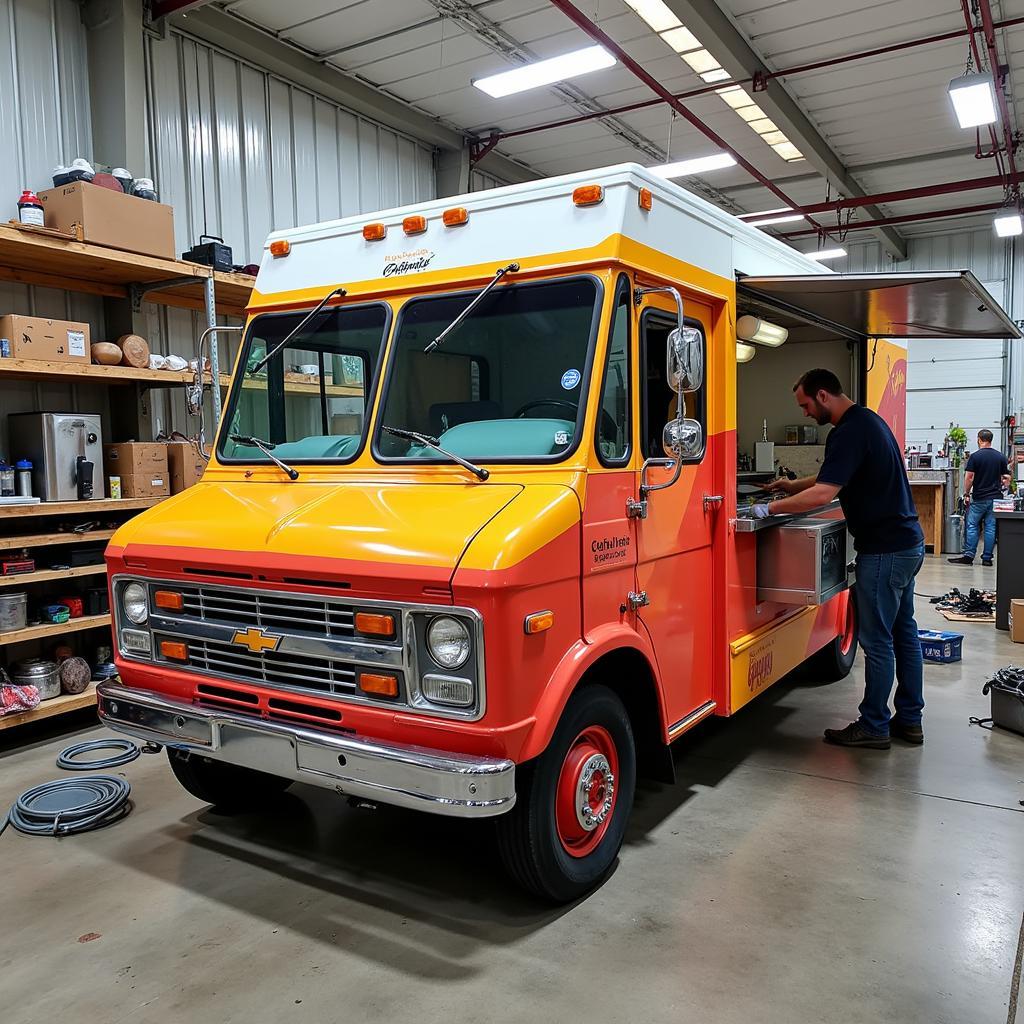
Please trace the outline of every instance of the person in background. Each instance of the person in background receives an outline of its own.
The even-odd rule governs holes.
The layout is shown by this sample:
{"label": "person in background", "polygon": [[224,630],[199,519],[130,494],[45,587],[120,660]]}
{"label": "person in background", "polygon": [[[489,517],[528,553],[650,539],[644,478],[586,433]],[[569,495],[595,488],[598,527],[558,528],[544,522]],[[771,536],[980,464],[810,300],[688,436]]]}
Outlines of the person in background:
{"label": "person in background", "polygon": [[[793,388],[804,415],[832,428],[826,440],[824,460],[816,477],[776,481],[765,489],[782,491],[789,496],[754,508],[754,516],[801,513],[827,504],[838,496],[857,550],[855,595],[859,627],[859,640],[865,655],[865,692],[857,720],[841,729],[825,729],[825,741],[842,746],[890,749],[890,734],[914,744],[923,744],[923,657],[914,614],[914,580],[924,560],[924,542],[899,444],[881,416],[846,397],[835,374],[823,368],[806,371]],[[896,676],[895,715],[890,715],[889,700]]]}
{"label": "person in background", "polygon": [[989,429],[981,429],[977,435],[978,449],[967,459],[964,483],[964,499],[970,504],[967,512],[965,545],[961,556],[947,559],[951,564],[972,565],[977,551],[979,532],[983,529],[984,541],[982,565],[990,568],[993,564],[993,556],[996,537],[996,522],[992,504],[1010,483],[1011,476],[1007,460],[1003,453],[992,448],[993,434]]}

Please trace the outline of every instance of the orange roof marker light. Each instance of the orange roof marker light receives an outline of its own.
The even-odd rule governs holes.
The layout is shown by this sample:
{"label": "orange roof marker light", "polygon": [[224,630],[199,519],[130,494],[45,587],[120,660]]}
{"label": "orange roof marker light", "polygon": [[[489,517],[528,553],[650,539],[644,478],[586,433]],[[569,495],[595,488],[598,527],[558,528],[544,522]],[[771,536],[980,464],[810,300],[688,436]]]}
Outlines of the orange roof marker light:
{"label": "orange roof marker light", "polygon": [[639,189],[638,198],[638,204],[641,209],[647,211],[651,211],[653,204],[653,196],[651,190],[645,187]]}
{"label": "orange roof marker light", "polygon": [[442,220],[445,226],[452,227],[467,224],[469,219],[468,210],[464,207],[457,207],[443,211]]}
{"label": "orange roof marker light", "polygon": [[573,201],[576,206],[587,206],[599,204],[603,201],[603,186],[595,184],[577,187],[573,193]]}
{"label": "orange roof marker light", "polygon": [[290,241],[283,239],[279,239],[271,242],[269,247],[271,255],[275,258],[280,258],[288,256],[290,252]]}
{"label": "orange roof marker light", "polygon": [[408,235],[413,235],[425,232],[427,228],[426,218],[421,215],[414,215],[405,218],[403,221],[403,230]]}
{"label": "orange roof marker light", "polygon": [[383,240],[386,235],[386,226],[382,223],[373,223],[363,226],[362,233],[365,241],[376,241]]}

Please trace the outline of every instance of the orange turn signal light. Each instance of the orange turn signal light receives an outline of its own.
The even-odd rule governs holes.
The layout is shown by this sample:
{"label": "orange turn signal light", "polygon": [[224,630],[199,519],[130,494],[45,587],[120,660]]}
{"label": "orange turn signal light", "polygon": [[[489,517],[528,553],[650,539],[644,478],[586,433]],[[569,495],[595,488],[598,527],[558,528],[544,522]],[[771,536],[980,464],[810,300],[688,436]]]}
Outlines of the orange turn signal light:
{"label": "orange turn signal light", "polygon": [[524,622],[524,630],[527,635],[536,634],[548,630],[554,625],[554,613],[550,610],[546,610],[528,615]]}
{"label": "orange turn signal light", "polygon": [[179,611],[183,609],[183,594],[171,591],[160,590],[155,592],[154,597],[154,603],[156,607],[168,610]]}
{"label": "orange turn signal light", "polygon": [[404,218],[403,223],[403,230],[408,235],[420,234],[426,231],[427,227],[426,217],[420,215],[415,215]]}
{"label": "orange turn signal light", "polygon": [[187,644],[180,642],[163,640],[160,644],[160,652],[163,657],[174,660],[183,661],[188,660],[188,649]]}
{"label": "orange turn signal light", "polygon": [[357,632],[366,635],[384,637],[393,637],[395,633],[395,620],[393,615],[357,612],[354,618],[354,625]]}
{"label": "orange turn signal light", "polygon": [[638,204],[640,208],[646,211],[651,211],[653,204],[653,196],[651,190],[645,187],[640,189],[638,195]]}
{"label": "orange turn signal light", "polygon": [[359,687],[365,693],[388,697],[397,697],[399,692],[397,676],[380,674],[360,673],[359,678]]}
{"label": "orange turn signal light", "polygon": [[456,207],[444,211],[442,217],[443,224],[449,227],[462,225],[468,223],[468,210],[463,207]]}
{"label": "orange turn signal light", "polygon": [[364,239],[368,241],[372,241],[383,240],[386,235],[386,226],[382,223],[372,223],[364,226],[362,232]]}
{"label": "orange turn signal light", "polygon": [[271,255],[275,258],[280,258],[289,255],[290,251],[290,244],[289,240],[279,239],[270,243],[270,249]]}
{"label": "orange turn signal light", "polygon": [[577,187],[573,193],[573,201],[576,206],[586,206],[598,204],[603,201],[603,186],[595,184]]}

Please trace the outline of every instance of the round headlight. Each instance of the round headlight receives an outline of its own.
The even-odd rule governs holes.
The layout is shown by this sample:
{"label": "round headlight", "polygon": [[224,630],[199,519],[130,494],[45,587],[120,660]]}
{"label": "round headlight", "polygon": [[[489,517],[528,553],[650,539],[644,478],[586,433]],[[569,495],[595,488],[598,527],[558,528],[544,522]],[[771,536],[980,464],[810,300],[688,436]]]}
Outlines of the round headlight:
{"label": "round headlight", "polygon": [[147,592],[144,586],[138,583],[129,583],[122,592],[121,598],[122,606],[125,616],[133,623],[138,625],[146,622],[148,618],[148,599]]}
{"label": "round headlight", "polygon": [[448,669],[456,669],[464,665],[469,657],[471,648],[469,632],[465,625],[453,618],[443,616],[434,619],[430,625],[427,636],[427,644],[430,654],[439,666]]}

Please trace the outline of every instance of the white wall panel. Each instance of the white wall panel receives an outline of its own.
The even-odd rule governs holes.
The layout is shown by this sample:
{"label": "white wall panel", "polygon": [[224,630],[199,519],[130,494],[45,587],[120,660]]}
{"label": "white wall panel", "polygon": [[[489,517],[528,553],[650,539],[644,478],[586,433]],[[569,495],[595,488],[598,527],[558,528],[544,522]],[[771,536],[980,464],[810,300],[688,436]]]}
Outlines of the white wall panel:
{"label": "white wall panel", "polygon": [[436,191],[432,148],[351,113],[330,102],[192,38],[173,31],[164,39],[146,37],[150,160],[161,196],[175,207],[177,245],[182,252],[204,231],[221,236],[232,246],[236,263],[257,262],[268,231],[434,198]]}

